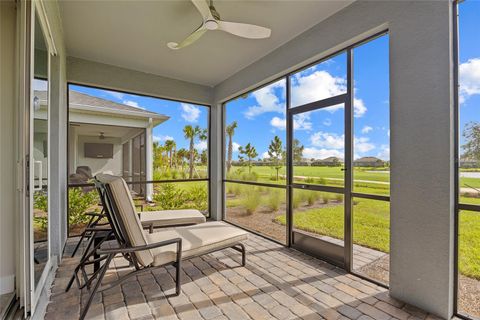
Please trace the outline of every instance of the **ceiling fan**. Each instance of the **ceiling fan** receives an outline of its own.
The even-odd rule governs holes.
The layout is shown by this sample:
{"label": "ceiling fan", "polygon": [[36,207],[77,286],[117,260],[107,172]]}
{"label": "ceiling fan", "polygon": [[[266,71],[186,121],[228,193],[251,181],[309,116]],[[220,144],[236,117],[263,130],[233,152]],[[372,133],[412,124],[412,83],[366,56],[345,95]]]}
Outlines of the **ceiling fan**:
{"label": "ceiling fan", "polygon": [[250,24],[222,21],[211,0],[208,5],[207,0],[191,0],[202,16],[203,20],[202,25],[180,43],[170,42],[166,45],[171,49],[176,50],[187,46],[198,40],[206,31],[221,30],[237,36],[250,39],[261,39],[270,37],[271,33],[271,30],[267,28]]}

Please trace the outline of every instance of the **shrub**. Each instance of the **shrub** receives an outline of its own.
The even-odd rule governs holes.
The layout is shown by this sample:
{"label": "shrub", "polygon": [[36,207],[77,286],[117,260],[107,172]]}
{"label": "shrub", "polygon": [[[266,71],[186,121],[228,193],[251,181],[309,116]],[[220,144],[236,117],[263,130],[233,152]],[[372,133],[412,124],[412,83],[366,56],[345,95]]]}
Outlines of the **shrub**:
{"label": "shrub", "polygon": [[34,195],[34,208],[40,210],[44,212],[47,212],[48,210],[48,197],[46,193],[40,192],[36,192]]}
{"label": "shrub", "polygon": [[87,192],[83,192],[81,188],[69,188],[69,197],[68,201],[69,209],[69,224],[73,225],[76,224],[85,224],[89,222],[90,217],[84,214],[85,212],[99,201],[97,192],[94,190]]}
{"label": "shrub", "polygon": [[334,197],[337,202],[343,202],[343,195],[339,194],[335,194],[335,195]]}
{"label": "shrub", "polygon": [[253,214],[260,204],[261,198],[260,194],[258,191],[254,190],[249,190],[246,194],[246,196],[243,202],[246,210],[247,214]]}
{"label": "shrub", "polygon": [[318,178],[317,180],[317,184],[324,185],[328,184],[326,183],[326,179],[324,178]]}
{"label": "shrub", "polygon": [[292,201],[292,205],[294,209],[298,208],[301,204],[303,202],[303,198],[301,193],[297,192],[298,193],[294,193]]}
{"label": "shrub", "polygon": [[164,183],[166,184],[161,185],[157,193],[153,196],[154,200],[159,207],[164,210],[177,209],[182,208],[188,199],[185,194],[184,190],[177,189],[174,184],[168,183]]}
{"label": "shrub", "polygon": [[246,181],[257,181],[258,179],[258,174],[255,172],[249,172],[251,173],[246,172],[241,174],[241,180]]}
{"label": "shrub", "polygon": [[313,191],[309,191],[306,196],[307,200],[309,206],[312,206],[318,200],[319,196],[319,192]]}
{"label": "shrub", "polygon": [[310,177],[307,177],[304,181],[306,183],[314,183],[315,179],[314,181],[314,178]]}
{"label": "shrub", "polygon": [[174,180],[178,178],[178,172],[176,170],[172,170],[171,173],[171,178]]}
{"label": "shrub", "polygon": [[276,190],[272,190],[270,193],[268,198],[267,199],[267,206],[273,211],[277,211],[279,208],[281,200],[281,196],[280,191]]}
{"label": "shrub", "polygon": [[195,185],[189,190],[188,195],[189,200],[192,202],[195,208],[201,211],[204,211],[208,209],[208,192],[206,187],[198,185]]}
{"label": "shrub", "polygon": [[327,193],[323,193],[322,196],[322,203],[324,204],[328,204],[331,199],[332,199],[331,195]]}

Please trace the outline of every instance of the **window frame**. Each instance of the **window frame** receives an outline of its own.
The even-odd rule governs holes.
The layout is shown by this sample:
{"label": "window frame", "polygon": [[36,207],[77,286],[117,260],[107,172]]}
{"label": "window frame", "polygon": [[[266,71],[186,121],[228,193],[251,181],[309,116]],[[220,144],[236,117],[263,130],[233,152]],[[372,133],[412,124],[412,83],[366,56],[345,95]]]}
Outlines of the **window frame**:
{"label": "window frame", "polygon": [[[221,129],[222,183],[222,210],[221,214],[222,220],[226,222],[246,230],[267,239],[288,247],[292,247],[293,209],[291,204],[292,194],[292,190],[295,186],[292,179],[292,167],[291,138],[291,127],[292,119],[289,119],[293,114],[302,112],[319,105],[327,106],[334,102],[341,100],[351,100],[351,122],[350,129],[348,133],[350,142],[352,146],[351,150],[353,151],[353,140],[354,136],[353,121],[353,50],[357,47],[383,36],[389,34],[389,30],[385,29],[353,44],[345,47],[312,62],[302,66],[294,70],[284,73],[276,78],[265,83],[247,90],[243,90],[238,94],[233,97],[221,102],[221,114],[222,124]],[[281,80],[286,80],[286,96],[285,111],[287,122],[286,132],[287,158],[286,164],[287,178],[287,183],[283,185],[227,179],[226,174],[226,113],[227,115],[226,105],[230,102]],[[266,235],[237,224],[226,220],[226,183],[235,183],[260,186],[280,188],[285,189],[286,193],[286,222],[287,234],[286,245]],[[347,86],[351,86],[350,95],[346,93],[311,102],[301,106],[290,107],[291,101],[291,77],[300,72],[336,56],[344,52],[347,54]],[[367,193],[353,192],[353,184],[348,184],[347,180],[353,181],[353,154],[344,154],[351,159],[350,179],[345,179],[345,185],[342,194],[346,197],[348,194],[351,202],[354,198],[362,198],[390,202],[390,195],[380,195]],[[385,284],[358,273],[353,270],[353,259],[347,260],[346,270],[354,275],[383,287],[388,288],[389,286]],[[350,239],[353,239],[353,209],[346,214],[345,227],[349,227],[351,231]],[[320,186],[312,186],[312,190],[331,192],[329,191],[337,192],[336,187]],[[353,244],[348,244],[344,247],[348,246],[353,249]],[[353,250],[350,250],[349,256],[352,257]],[[347,136],[347,128],[345,128],[345,133]],[[348,121],[346,113],[345,120]]]}
{"label": "window frame", "polygon": [[[187,103],[205,107],[208,113],[207,118],[207,152],[208,156],[207,167],[207,178],[183,179],[155,180],[138,181],[134,184],[140,183],[145,185],[150,184],[175,183],[202,182],[207,182],[208,188],[208,213],[206,216],[207,219],[212,217],[211,208],[212,210],[211,197],[213,188],[212,187],[212,165],[211,167],[212,151],[211,145],[212,143],[212,129],[212,105],[194,102],[186,100],[171,99],[153,95],[127,91],[110,88],[106,86],[98,86],[85,84],[73,81],[67,81],[66,90],[67,95],[66,104],[67,113],[66,122],[67,130],[66,141],[69,141],[70,109],[70,86],[72,85],[101,90],[113,91],[120,93],[170,101],[182,103]],[[67,213],[66,218],[67,234],[67,238],[74,236],[70,234],[69,213],[69,201],[68,190],[72,187],[83,187],[94,186],[94,183],[69,185],[68,180],[70,173],[69,163],[70,159],[69,148],[66,149],[66,157],[67,163],[66,170],[67,192],[66,201]],[[131,182],[126,183],[130,185],[134,183]]]}

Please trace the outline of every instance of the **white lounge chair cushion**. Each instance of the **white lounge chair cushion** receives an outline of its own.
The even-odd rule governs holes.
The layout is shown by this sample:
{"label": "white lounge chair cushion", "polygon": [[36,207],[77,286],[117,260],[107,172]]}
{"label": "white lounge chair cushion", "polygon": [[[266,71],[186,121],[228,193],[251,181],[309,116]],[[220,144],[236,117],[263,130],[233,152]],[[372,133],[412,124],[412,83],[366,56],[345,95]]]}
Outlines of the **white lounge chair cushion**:
{"label": "white lounge chair cushion", "polygon": [[206,222],[205,216],[199,210],[191,209],[184,209],[180,210],[173,210],[151,211],[140,212],[140,220],[143,226],[163,227],[170,226],[180,225],[197,224]]}
{"label": "white lounge chair cushion", "polygon": [[[206,222],[198,225],[161,230],[150,234],[145,232],[147,240],[149,244],[180,237],[182,240],[182,258],[187,258],[193,256],[200,255],[209,252],[218,248],[227,247],[248,239],[248,233],[241,229],[223,222]],[[154,257],[153,266],[159,266],[176,260],[176,244],[158,248],[151,250]]]}
{"label": "white lounge chair cushion", "polygon": [[[145,236],[143,228],[135,209],[134,203],[127,185],[123,178],[116,176],[105,174],[98,174],[96,177],[100,182],[109,186],[116,206],[120,215],[118,219],[122,221],[126,230],[128,238],[132,246],[142,246],[147,244],[147,239]],[[153,256],[150,250],[136,252],[135,254],[140,264],[144,266],[150,265],[154,261]]]}

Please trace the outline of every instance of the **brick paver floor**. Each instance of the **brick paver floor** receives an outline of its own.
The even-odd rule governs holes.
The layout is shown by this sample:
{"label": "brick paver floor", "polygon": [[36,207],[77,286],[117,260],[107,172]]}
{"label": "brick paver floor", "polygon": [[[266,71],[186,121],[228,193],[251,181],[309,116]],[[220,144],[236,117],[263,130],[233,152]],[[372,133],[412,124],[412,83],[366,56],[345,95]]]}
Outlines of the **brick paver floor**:
{"label": "brick paver floor", "polygon": [[[251,234],[247,244],[247,267],[239,267],[240,255],[235,251],[230,249],[184,261],[183,270],[182,293],[178,296],[172,296],[174,289],[174,269],[170,267],[164,268],[132,278],[121,285],[97,295],[88,314],[88,319],[278,319],[357,319],[361,320],[418,319],[435,319],[419,309],[390,298],[386,289],[347,273],[327,263],[257,236]],[[78,319],[81,306],[86,298],[86,292],[80,293],[76,286],[66,294],[64,289],[78,258],[66,257],[58,269],[47,311],[46,319]],[[120,274],[128,271],[129,266],[123,258],[116,257],[106,276],[108,282],[113,280]]]}

